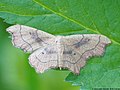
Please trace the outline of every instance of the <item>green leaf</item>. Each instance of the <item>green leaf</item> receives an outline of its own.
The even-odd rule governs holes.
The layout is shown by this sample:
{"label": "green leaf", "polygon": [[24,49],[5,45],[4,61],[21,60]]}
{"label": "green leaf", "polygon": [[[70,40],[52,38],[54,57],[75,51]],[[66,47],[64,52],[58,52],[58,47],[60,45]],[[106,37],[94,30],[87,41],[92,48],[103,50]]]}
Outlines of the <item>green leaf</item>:
{"label": "green leaf", "polygon": [[79,76],[74,75],[71,73],[67,76],[66,81],[72,82],[74,86],[75,85],[79,85],[84,89],[88,88],[103,87],[120,87],[120,54],[120,4],[120,0],[68,0],[32,0],[16,0],[12,1],[8,0],[1,0],[0,3],[0,17],[6,20],[4,20],[4,21],[10,24],[21,24],[31,26],[45,31],[54,34],[60,34],[65,35],[77,33],[95,33],[104,35],[108,37],[112,42],[112,44],[106,48],[106,51],[103,57],[95,57],[88,60],[85,67],[82,68]]}

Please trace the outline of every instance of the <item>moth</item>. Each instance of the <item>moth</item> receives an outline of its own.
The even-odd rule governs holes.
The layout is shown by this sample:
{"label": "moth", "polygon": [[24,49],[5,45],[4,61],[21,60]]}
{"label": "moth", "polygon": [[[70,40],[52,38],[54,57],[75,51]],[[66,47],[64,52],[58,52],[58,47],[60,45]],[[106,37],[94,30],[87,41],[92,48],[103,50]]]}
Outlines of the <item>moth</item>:
{"label": "moth", "polygon": [[65,36],[55,36],[53,35],[40,30],[38,30],[34,28],[22,25],[14,25],[7,28],[7,30],[12,36],[12,42],[14,46],[23,50],[24,52],[31,53],[31,54],[29,57],[29,62],[31,66],[35,68],[36,72],[41,73],[42,73],[46,70],[53,68],[64,68],[68,69],[73,72],[73,73],[78,74],[80,73],[80,69],[84,66],[85,66],[86,62],[87,59],[93,56],[102,56],[105,51],[105,46],[111,43],[110,39],[105,36],[97,34],[80,34]]}

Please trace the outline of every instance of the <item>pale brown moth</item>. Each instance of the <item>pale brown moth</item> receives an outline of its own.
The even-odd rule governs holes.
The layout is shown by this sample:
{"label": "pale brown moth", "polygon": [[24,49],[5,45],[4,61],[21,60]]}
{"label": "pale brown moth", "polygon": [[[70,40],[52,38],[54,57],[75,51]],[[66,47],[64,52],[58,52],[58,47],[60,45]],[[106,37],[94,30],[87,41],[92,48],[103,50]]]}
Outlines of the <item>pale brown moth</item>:
{"label": "pale brown moth", "polygon": [[15,25],[8,28],[7,27],[7,31],[12,35],[12,42],[14,46],[21,49],[25,52],[32,53],[29,57],[29,62],[31,66],[35,68],[36,71],[42,73],[46,70],[52,68],[66,68],[72,71],[73,73],[78,74],[80,73],[80,68],[84,66],[86,62],[87,59],[93,56],[102,56],[105,50],[105,46],[111,43],[110,39],[109,39],[105,36],[97,34],[81,34],[65,36],[55,36],[37,29],[30,27],[22,25]]}

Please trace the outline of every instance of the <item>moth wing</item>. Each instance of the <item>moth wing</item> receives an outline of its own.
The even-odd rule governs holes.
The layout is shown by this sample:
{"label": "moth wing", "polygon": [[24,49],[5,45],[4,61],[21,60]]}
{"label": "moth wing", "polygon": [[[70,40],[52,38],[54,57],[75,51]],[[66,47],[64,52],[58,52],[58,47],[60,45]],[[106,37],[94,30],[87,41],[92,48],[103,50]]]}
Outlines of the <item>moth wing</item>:
{"label": "moth wing", "polygon": [[34,67],[37,73],[42,73],[46,70],[51,69],[49,68],[54,68],[58,67],[58,54],[57,47],[55,46],[46,46],[48,47],[44,47],[40,49],[39,49],[32,53],[29,57],[29,62],[32,67]]}
{"label": "moth wing", "polygon": [[111,42],[106,36],[95,34],[85,34],[81,35],[74,35],[63,37],[63,40],[62,38],[61,42],[63,46],[63,56],[61,60],[61,67],[64,67],[70,69],[73,73],[78,74],[79,74],[80,70],[80,68],[84,66],[86,62],[87,59],[93,56],[99,56],[103,55],[103,54],[105,50],[105,46],[111,43]]}
{"label": "moth wing", "polygon": [[29,52],[30,53],[36,50],[37,49],[42,47],[51,43],[51,40],[53,40],[55,36],[52,35],[47,33],[40,30],[38,30],[34,28],[22,25],[12,25],[14,26],[9,26],[11,27],[7,28],[7,30],[12,36],[12,42],[14,46],[21,49],[25,52]]}

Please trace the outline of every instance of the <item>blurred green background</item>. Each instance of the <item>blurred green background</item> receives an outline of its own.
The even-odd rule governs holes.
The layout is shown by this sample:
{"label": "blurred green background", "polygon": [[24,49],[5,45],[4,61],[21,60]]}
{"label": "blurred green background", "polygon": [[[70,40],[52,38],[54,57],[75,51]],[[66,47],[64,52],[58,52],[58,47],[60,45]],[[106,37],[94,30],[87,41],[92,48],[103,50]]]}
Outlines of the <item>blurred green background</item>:
{"label": "blurred green background", "polygon": [[69,71],[52,70],[48,70],[48,71],[42,74],[37,74],[33,68],[29,65],[28,61],[28,57],[29,55],[24,53],[24,52],[19,49],[16,48],[12,46],[11,39],[8,37],[10,36],[6,31],[5,29],[8,27],[9,27],[9,25],[5,23],[1,18],[0,21],[0,90],[79,90],[79,87],[77,86],[72,86],[71,83],[67,82],[64,81],[65,77],[68,75]]}

